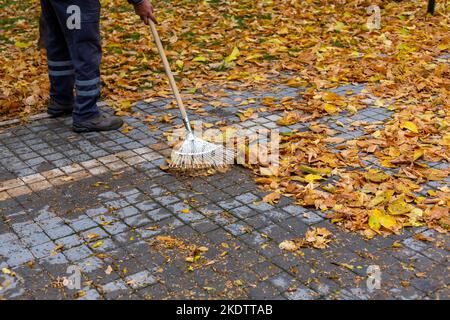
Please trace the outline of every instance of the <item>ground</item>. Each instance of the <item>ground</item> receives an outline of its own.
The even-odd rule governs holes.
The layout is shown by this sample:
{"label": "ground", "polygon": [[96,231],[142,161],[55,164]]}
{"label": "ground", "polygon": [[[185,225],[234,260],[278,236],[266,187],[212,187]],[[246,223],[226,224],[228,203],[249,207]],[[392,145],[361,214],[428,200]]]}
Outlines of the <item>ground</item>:
{"label": "ground", "polygon": [[[70,130],[71,118],[53,119],[42,116],[48,99],[48,81],[45,51],[37,48],[39,2],[2,0],[0,4],[0,256],[0,299],[174,299],[178,298],[327,299],[449,299],[448,259],[450,220],[449,159],[449,65],[448,4],[439,1],[435,15],[426,15],[426,1],[352,0],[345,1],[197,0],[153,1],[160,24],[158,28],[170,62],[192,120],[203,120],[203,128],[246,130],[248,134],[264,128],[281,134],[279,168],[260,162],[235,164],[227,171],[193,177],[168,170],[166,160],[170,156],[174,127],[182,127],[151,34],[124,0],[102,0],[101,36],[103,41],[102,82],[102,102],[108,112],[123,117],[127,124],[120,132],[76,134]],[[251,139],[252,147],[240,149],[252,156],[256,140]]]}
{"label": "ground", "polygon": [[[289,197],[282,196],[279,202],[273,205],[260,201],[267,193],[258,190],[252,171],[238,165],[232,166],[229,171],[212,175],[192,177],[164,170],[165,162],[170,153],[165,132],[180,120],[150,128],[141,118],[124,116],[131,130],[105,133],[74,134],[70,129],[71,119],[40,119],[27,124],[2,127],[0,134],[0,297],[6,299],[165,299],[187,298],[204,299],[230,298],[277,299],[449,299],[448,236],[425,228],[404,228],[399,235],[378,236],[368,240],[360,234],[346,231],[325,218],[322,211],[295,205]],[[305,129],[310,123],[298,123],[288,127],[279,127],[275,122],[283,115],[281,111],[261,111],[255,119],[242,122],[235,115],[237,111],[258,106],[264,97],[299,97],[300,89],[279,85],[270,92],[216,88],[226,93],[221,99],[229,107],[219,108],[207,104],[212,99],[198,91],[193,98],[207,105],[208,116],[202,120],[212,123],[219,122],[249,128],[263,127],[285,131]],[[369,97],[365,100],[367,107],[352,115],[346,112],[321,118],[320,123],[333,124],[338,120],[346,125],[357,120],[370,123],[383,123],[391,117],[391,112]],[[283,251],[279,247],[280,242],[303,236],[310,227],[323,227],[332,232],[332,240],[326,249],[302,248],[301,254]],[[168,99],[154,99],[151,103],[139,102],[133,109],[140,114],[159,117],[167,113]],[[81,288],[71,289],[63,284],[63,277],[71,277],[70,266],[81,268]],[[366,133],[337,126],[338,136],[348,140]],[[333,90],[339,94],[362,91],[364,85],[350,85]],[[370,270],[379,270],[379,286],[370,286],[374,279]],[[437,188],[436,182],[429,182],[426,186]],[[196,113],[192,119],[201,119]],[[443,167],[444,163],[431,164]],[[419,241],[424,238],[435,241]]]}

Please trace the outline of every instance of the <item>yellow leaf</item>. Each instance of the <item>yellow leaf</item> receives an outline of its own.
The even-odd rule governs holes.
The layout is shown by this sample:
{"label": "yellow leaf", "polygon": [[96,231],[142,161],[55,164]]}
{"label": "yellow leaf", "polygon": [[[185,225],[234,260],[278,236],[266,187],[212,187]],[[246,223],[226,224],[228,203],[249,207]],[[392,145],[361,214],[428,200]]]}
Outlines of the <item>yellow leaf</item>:
{"label": "yellow leaf", "polygon": [[402,244],[398,242],[395,242],[390,246],[394,248],[400,248],[404,246]]}
{"label": "yellow leaf", "polygon": [[4,267],[3,269],[2,267],[2,271],[4,274],[8,274],[8,275],[12,273],[8,268]]}
{"label": "yellow leaf", "polygon": [[92,245],[93,248],[97,248],[102,246],[104,243],[103,241],[99,241]]}
{"label": "yellow leaf", "polygon": [[278,171],[276,167],[260,167],[260,174],[264,176],[276,176],[278,173]]}
{"label": "yellow leaf", "polygon": [[370,207],[372,207],[376,206],[381,203],[385,200],[384,193],[383,191],[379,191],[375,194],[377,195],[370,201]]}
{"label": "yellow leaf", "polygon": [[283,126],[287,126],[292,125],[298,123],[301,119],[301,118],[298,112],[294,112],[294,111],[292,112],[286,112],[283,117],[277,121],[277,124]]}
{"label": "yellow leaf", "polygon": [[208,286],[202,288],[205,289],[203,290],[210,292],[208,291],[212,291],[216,290],[216,289],[212,287],[206,287]]}
{"label": "yellow leaf", "polygon": [[198,56],[196,57],[191,61],[198,62],[206,62],[207,60],[207,58],[201,55],[202,56]]}
{"label": "yellow leaf", "polygon": [[386,159],[384,161],[383,159],[380,163],[383,167],[388,168],[395,168],[396,166],[391,163],[390,160]]}
{"label": "yellow leaf", "polygon": [[404,199],[404,196],[401,196],[395,200],[388,206],[388,210],[390,214],[395,215],[403,215],[411,211],[412,207],[412,206],[406,203]]}
{"label": "yellow leaf", "polygon": [[415,161],[422,157],[424,154],[422,150],[417,150],[414,152],[413,161]]}
{"label": "yellow leaf", "polygon": [[240,52],[238,48],[236,47],[235,46],[231,54],[227,57],[226,57],[224,61],[227,63],[228,63],[237,59],[237,58],[240,54]]}
{"label": "yellow leaf", "polygon": [[282,27],[277,33],[281,35],[285,35],[289,34],[289,29],[286,27]]}
{"label": "yellow leaf", "polygon": [[372,133],[372,136],[376,138],[380,138],[381,136],[381,131],[380,130],[376,130],[376,131]]}
{"label": "yellow leaf", "polygon": [[348,104],[347,109],[351,114],[354,114],[358,112],[358,109],[355,107],[357,106],[349,105]]}
{"label": "yellow leaf", "polygon": [[384,214],[380,217],[379,221],[382,226],[388,229],[391,229],[396,226],[396,220],[394,217]]}
{"label": "yellow leaf", "polygon": [[342,22],[339,21],[335,23],[331,28],[332,30],[337,31],[342,31],[345,27],[346,25]]}
{"label": "yellow leaf", "polygon": [[450,44],[448,44],[442,43],[438,45],[437,48],[441,51],[443,51],[449,48],[450,48]]}
{"label": "yellow leaf", "polygon": [[21,48],[26,48],[31,46],[33,44],[30,42],[26,43],[24,42],[19,42],[19,41],[15,43],[15,46]]}
{"label": "yellow leaf", "polygon": [[415,123],[414,123],[410,121],[407,121],[402,124],[402,128],[405,128],[411,131],[411,132],[418,133],[418,129]]}
{"label": "yellow leaf", "polygon": [[305,172],[310,174],[314,174],[318,175],[320,172],[317,170],[308,166],[304,166],[302,165],[298,167],[300,168],[300,169]]}
{"label": "yellow leaf", "polygon": [[364,174],[364,176],[367,181],[380,183],[388,179],[389,179],[390,176],[389,175],[378,170],[373,169],[369,169],[369,171]]}
{"label": "yellow leaf", "polygon": [[245,60],[247,61],[251,61],[260,59],[264,56],[260,54],[256,54],[248,56]]}
{"label": "yellow leaf", "polygon": [[180,211],[183,213],[189,213],[189,209],[187,208]]}
{"label": "yellow leaf", "polygon": [[130,109],[132,104],[131,101],[130,101],[124,100],[126,101],[122,101],[120,104],[120,108],[123,110],[126,109]]}
{"label": "yellow leaf", "polygon": [[313,174],[309,174],[305,176],[305,180],[310,183],[312,183],[318,180],[322,180],[325,179],[321,176]]}
{"label": "yellow leaf", "polygon": [[176,61],[176,65],[179,69],[183,69],[184,65],[184,62],[180,60],[178,60]]}
{"label": "yellow leaf", "polygon": [[302,79],[297,77],[297,78],[290,79],[287,83],[288,86],[293,87],[301,87],[305,85],[305,81],[302,81]]}
{"label": "yellow leaf", "polygon": [[382,214],[383,213],[379,210],[375,209],[374,211],[373,209],[369,216],[369,221],[368,221],[370,228],[376,231],[377,231],[380,229],[381,225],[380,221],[380,217]]}
{"label": "yellow leaf", "polygon": [[332,114],[336,112],[336,107],[334,105],[326,103],[324,106],[324,109],[327,113]]}
{"label": "yellow leaf", "polygon": [[250,118],[251,116],[252,118],[254,114],[254,110],[253,108],[249,108],[242,113],[238,113],[237,115],[239,118],[241,122],[243,122]]}

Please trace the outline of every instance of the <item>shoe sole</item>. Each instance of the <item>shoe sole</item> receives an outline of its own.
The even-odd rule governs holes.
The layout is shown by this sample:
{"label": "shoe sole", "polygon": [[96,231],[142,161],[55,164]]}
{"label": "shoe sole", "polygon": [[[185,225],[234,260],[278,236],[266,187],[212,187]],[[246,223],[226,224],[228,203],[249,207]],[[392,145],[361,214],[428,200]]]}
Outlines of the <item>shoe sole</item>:
{"label": "shoe sole", "polygon": [[72,128],[75,133],[83,133],[92,132],[111,131],[116,130],[122,127],[123,125],[123,123],[118,124],[118,125],[106,128],[89,128],[81,126],[74,124]]}
{"label": "shoe sole", "polygon": [[71,115],[73,111],[74,110],[66,111],[58,111],[49,109],[47,112],[51,117],[52,118],[56,118],[64,116]]}

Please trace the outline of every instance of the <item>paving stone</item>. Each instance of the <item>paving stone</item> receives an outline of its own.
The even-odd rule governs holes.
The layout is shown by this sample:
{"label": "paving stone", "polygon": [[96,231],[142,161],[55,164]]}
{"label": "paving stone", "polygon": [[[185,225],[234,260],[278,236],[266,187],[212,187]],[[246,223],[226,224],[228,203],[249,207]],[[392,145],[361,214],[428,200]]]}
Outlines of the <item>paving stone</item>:
{"label": "paving stone", "polygon": [[129,203],[124,199],[115,199],[117,200],[112,200],[105,203],[105,205],[107,208],[118,209],[123,208],[129,205]]}
{"label": "paving stone", "polygon": [[62,246],[66,249],[69,249],[82,244],[84,242],[83,241],[79,236],[74,234],[75,235],[72,235],[55,240],[55,242],[58,246]]}
{"label": "paving stone", "polygon": [[267,282],[261,282],[254,288],[250,288],[249,293],[249,297],[250,299],[263,300],[268,300],[272,299],[277,296],[279,296],[280,292],[271,284]]}
{"label": "paving stone", "polygon": [[71,228],[77,232],[82,231],[84,231],[93,228],[97,226],[97,223],[96,223],[92,220],[86,216],[86,218],[78,219],[69,223]]}
{"label": "paving stone", "polygon": [[162,205],[165,206],[175,203],[179,201],[180,201],[177,197],[169,195],[164,196],[155,198],[156,201]]}
{"label": "paving stone", "polygon": [[289,205],[291,206],[284,207],[283,210],[286,211],[294,216],[297,216],[302,215],[307,212],[307,211],[308,210],[303,207],[296,205]]}
{"label": "paving stone", "polygon": [[319,294],[306,287],[302,286],[298,286],[296,290],[294,291],[285,293],[284,295],[287,299],[292,300],[314,300],[319,298]]}
{"label": "paving stone", "polygon": [[38,259],[47,257],[51,255],[56,246],[53,242],[49,242],[42,244],[31,247],[30,250],[32,252],[33,256],[37,258]]}
{"label": "paving stone", "polygon": [[108,212],[108,209],[102,206],[101,206],[99,207],[98,207],[86,210],[86,215],[90,216],[88,217],[93,217],[104,214]]}
{"label": "paving stone", "polygon": [[[272,209],[265,211],[261,212],[262,214],[270,220],[275,222],[279,222],[287,219],[291,217],[289,214],[282,210],[278,209]],[[321,219],[317,221],[322,221],[322,219]]]}
{"label": "paving stone", "polygon": [[300,215],[299,218],[304,222],[309,225],[311,225],[315,224],[324,220],[322,217],[310,211],[309,211]]}
{"label": "paving stone", "polygon": [[6,261],[7,264],[12,267],[21,265],[25,263],[30,262],[34,260],[34,256],[32,254],[29,250],[22,248],[17,249],[19,250],[14,250],[14,254],[9,256],[9,257]]}
{"label": "paving stone", "polygon": [[115,214],[121,218],[123,219],[134,216],[138,214],[139,214],[139,210],[132,206],[128,206],[126,207],[116,211]]}
{"label": "paving stone", "polygon": [[43,244],[48,242],[52,240],[42,231],[40,232],[32,233],[24,236],[21,238],[23,243],[29,247],[30,247]]}
{"label": "paving stone", "polygon": [[171,214],[167,209],[163,208],[159,208],[152,210],[145,213],[152,221],[160,221],[170,216],[171,216]]}
{"label": "paving stone", "polygon": [[101,300],[102,298],[97,290],[93,289],[89,289],[91,290],[86,291],[84,296],[77,299],[78,300]]}
{"label": "paving stone", "polygon": [[201,233],[206,233],[219,228],[217,225],[209,220],[199,220],[201,221],[196,221],[192,223],[191,224],[192,227],[197,231]]}
{"label": "paving stone", "polygon": [[241,206],[233,209],[230,209],[229,212],[238,218],[243,219],[257,215],[257,211],[249,207],[245,206]]}
{"label": "paving stone", "polygon": [[201,214],[193,210],[191,210],[187,213],[180,213],[176,212],[179,219],[186,223],[190,223],[204,219],[205,217]]}
{"label": "paving stone", "polygon": [[147,271],[143,271],[126,277],[126,283],[134,289],[139,289],[153,284],[156,283],[156,279]]}
{"label": "paving stone", "polygon": [[119,299],[123,297],[124,299],[128,298],[131,293],[131,291],[129,288],[122,279],[119,279],[112,282],[110,282],[102,286],[101,289],[106,298],[106,299],[113,300]]}
{"label": "paving stone", "polygon": [[125,231],[126,230],[130,229],[129,228],[125,223],[118,221],[116,221],[110,224],[102,226],[108,234],[112,235],[116,235]]}
{"label": "paving stone", "polygon": [[81,246],[74,247],[70,249],[64,251],[64,255],[68,258],[67,259],[73,262],[81,260],[91,255],[92,251],[85,245],[81,245]]}
{"label": "paving stone", "polygon": [[226,209],[224,210],[228,210],[242,206],[242,202],[241,204],[239,201],[232,199],[231,200],[227,200],[221,201],[217,203],[219,207]]}
{"label": "paving stone", "polygon": [[291,286],[293,284],[294,278],[289,275],[290,274],[285,273],[281,273],[269,279],[269,281],[274,287],[278,289],[279,292],[284,292],[288,290]]}
{"label": "paving stone", "polygon": [[252,231],[252,228],[248,225],[242,222],[238,222],[236,223],[230,224],[224,227],[227,230],[232,234],[235,236],[239,236]]}
{"label": "paving stone", "polygon": [[88,257],[76,262],[76,265],[84,276],[88,276],[91,273],[98,270],[105,270],[106,268],[104,262],[100,259],[96,257]]}
{"label": "paving stone", "polygon": [[67,226],[62,226],[51,229],[46,229],[45,231],[49,237],[53,240],[65,237],[73,234],[74,232],[74,230]]}
{"label": "paving stone", "polygon": [[148,201],[144,201],[135,205],[139,210],[144,211],[149,211],[154,209],[158,207],[158,204],[152,201],[146,200]]}
{"label": "paving stone", "polygon": [[259,200],[259,198],[255,195],[251,193],[245,193],[247,194],[243,194],[237,197],[236,196],[236,201],[237,200],[245,204],[252,204],[254,202]]}

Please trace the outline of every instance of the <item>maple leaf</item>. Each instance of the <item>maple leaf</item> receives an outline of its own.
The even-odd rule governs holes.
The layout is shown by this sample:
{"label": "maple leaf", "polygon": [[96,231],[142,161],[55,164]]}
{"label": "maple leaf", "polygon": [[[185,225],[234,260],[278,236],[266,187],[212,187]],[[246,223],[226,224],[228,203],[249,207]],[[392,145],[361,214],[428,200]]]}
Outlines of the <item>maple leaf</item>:
{"label": "maple leaf", "polygon": [[292,125],[298,123],[301,119],[301,117],[298,112],[286,112],[283,117],[277,121],[278,126],[279,125],[286,126]]}

